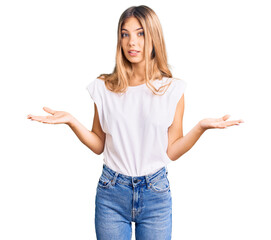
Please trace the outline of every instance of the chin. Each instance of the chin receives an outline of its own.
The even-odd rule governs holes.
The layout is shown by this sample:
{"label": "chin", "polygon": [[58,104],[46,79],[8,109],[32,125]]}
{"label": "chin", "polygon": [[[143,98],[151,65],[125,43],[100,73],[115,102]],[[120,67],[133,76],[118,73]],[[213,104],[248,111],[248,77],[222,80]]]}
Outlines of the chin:
{"label": "chin", "polygon": [[142,59],[133,59],[127,58],[127,60],[131,63],[140,63],[144,60]]}
{"label": "chin", "polygon": [[131,63],[139,63],[143,61],[131,60],[127,60]]}

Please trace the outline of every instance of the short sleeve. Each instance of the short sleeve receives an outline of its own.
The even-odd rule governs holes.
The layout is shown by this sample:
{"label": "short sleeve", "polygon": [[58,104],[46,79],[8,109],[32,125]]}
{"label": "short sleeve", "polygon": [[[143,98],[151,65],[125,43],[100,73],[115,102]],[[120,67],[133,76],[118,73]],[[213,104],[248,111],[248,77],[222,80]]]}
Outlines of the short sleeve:
{"label": "short sleeve", "polygon": [[102,93],[101,84],[97,81],[102,81],[98,79],[93,79],[86,87],[86,88],[88,91],[90,95],[90,96],[95,103],[97,107],[99,118],[100,124],[102,128],[103,132],[104,130],[104,117],[103,110]]}
{"label": "short sleeve", "polygon": [[169,97],[169,125],[171,125],[174,119],[175,114],[177,105],[179,101],[182,97],[183,96],[187,86],[187,82],[182,79],[178,79],[174,78],[172,84],[173,85],[171,91],[171,93]]}

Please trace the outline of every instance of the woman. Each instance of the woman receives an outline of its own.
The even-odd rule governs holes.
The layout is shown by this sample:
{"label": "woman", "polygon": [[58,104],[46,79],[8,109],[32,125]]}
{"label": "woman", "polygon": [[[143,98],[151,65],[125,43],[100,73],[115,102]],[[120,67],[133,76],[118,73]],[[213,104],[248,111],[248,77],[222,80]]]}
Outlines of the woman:
{"label": "woman", "polygon": [[114,240],[131,239],[131,222],[135,222],[136,239],[150,240],[171,239],[172,225],[172,201],[169,181],[167,177],[167,163],[176,160],[190,149],[207,129],[216,128],[224,128],[241,123],[243,120],[227,121],[229,114],[217,119],[209,118],[201,120],[187,135],[183,136],[182,124],[184,109],[184,91],[186,87],[186,82],[179,79],[173,78],[168,66],[165,45],[161,25],[154,11],[146,6],[142,5],[135,7],[131,7],[124,11],[120,18],[118,25],[118,40],[116,56],[116,64],[112,74],[102,74],[88,85],[87,89],[94,102],[95,111],[92,130],[88,130],[69,113],[62,111],[56,111],[46,107],[42,108],[52,115],[46,116],[38,116],[28,115],[29,119],[51,124],[65,123],[70,126],[81,142],[91,149],[96,154],[104,154],[102,173],[97,185],[95,216],[95,227],[97,239],[108,240]]}

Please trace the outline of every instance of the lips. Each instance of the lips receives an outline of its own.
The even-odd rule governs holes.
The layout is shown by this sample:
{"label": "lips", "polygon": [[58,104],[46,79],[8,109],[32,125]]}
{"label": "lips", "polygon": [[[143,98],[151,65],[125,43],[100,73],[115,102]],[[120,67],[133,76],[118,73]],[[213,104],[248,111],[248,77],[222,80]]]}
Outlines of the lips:
{"label": "lips", "polygon": [[130,53],[137,53],[141,51],[131,50],[127,52]]}

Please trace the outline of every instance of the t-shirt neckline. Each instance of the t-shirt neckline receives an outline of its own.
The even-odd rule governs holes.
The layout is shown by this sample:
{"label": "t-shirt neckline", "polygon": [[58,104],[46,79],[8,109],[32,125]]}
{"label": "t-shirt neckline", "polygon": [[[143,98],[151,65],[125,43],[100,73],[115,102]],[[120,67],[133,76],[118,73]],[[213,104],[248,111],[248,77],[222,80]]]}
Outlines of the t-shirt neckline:
{"label": "t-shirt neckline", "polygon": [[128,88],[135,88],[140,87],[147,84],[146,83],[145,81],[144,83],[137,85],[132,86],[128,85]]}

